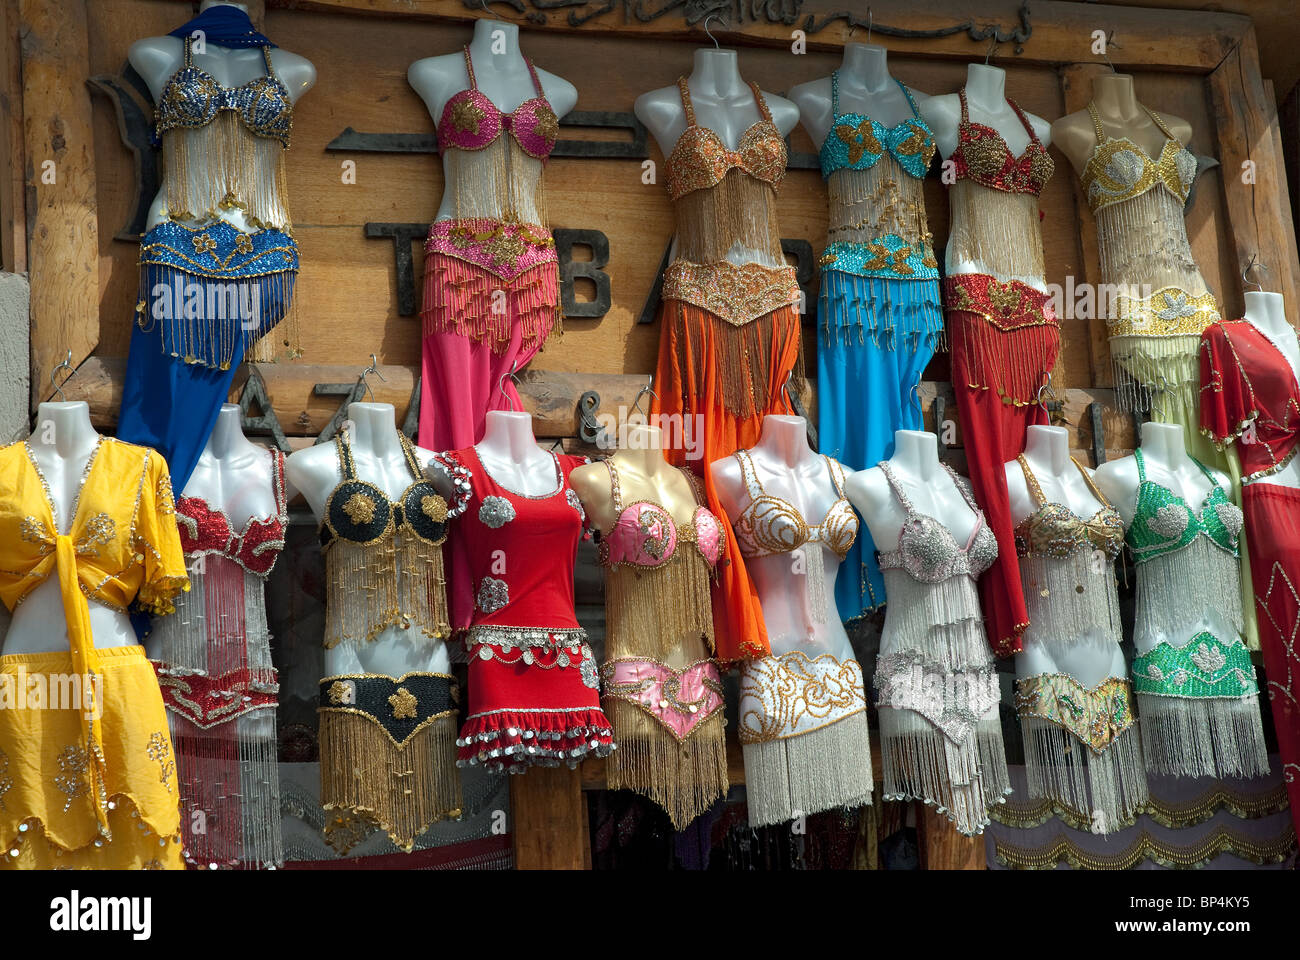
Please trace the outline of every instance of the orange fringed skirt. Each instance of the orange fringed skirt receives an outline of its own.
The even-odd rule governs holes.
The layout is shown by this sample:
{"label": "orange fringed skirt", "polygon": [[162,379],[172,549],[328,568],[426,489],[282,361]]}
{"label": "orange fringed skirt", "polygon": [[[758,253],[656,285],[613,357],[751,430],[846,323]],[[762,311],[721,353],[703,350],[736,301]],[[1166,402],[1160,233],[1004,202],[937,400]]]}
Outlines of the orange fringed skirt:
{"label": "orange fringed skirt", "polygon": [[664,434],[666,459],[677,465],[686,465],[703,479],[709,509],[721,520],[726,531],[726,548],[713,598],[716,659],[725,663],[771,655],[757,592],[746,571],[729,520],[717,496],[708,465],[758,442],[763,418],[772,414],[791,414],[793,410],[783,388],[793,373],[801,375],[801,317],[792,306],[784,306],[743,323],[734,323],[694,304],[665,298],[661,312],[662,330],[651,415]]}

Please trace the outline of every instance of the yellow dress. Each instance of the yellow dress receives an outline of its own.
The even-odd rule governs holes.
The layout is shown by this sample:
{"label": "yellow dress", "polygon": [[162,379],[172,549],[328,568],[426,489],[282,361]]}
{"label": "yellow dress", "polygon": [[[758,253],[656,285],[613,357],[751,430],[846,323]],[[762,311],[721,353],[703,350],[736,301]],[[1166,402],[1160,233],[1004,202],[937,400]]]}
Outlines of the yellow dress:
{"label": "yellow dress", "polygon": [[52,574],[57,575],[67,623],[69,651],[0,656],[0,865],[9,868],[183,868],[175,765],[164,708],[155,675],[140,646],[95,649],[91,633],[88,599],[123,612],[133,597],[153,613],[171,612],[171,598],[188,587],[167,466],[161,455],[148,448],[101,436],[87,464],[68,533],[58,533],[48,486],[25,441],[0,448],[0,600],[11,610]]}

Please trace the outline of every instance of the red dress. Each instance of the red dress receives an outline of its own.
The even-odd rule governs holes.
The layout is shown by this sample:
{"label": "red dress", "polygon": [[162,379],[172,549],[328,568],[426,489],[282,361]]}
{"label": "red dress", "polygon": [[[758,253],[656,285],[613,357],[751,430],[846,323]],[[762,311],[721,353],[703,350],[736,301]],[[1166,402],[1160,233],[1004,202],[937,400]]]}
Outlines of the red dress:
{"label": "red dress", "polygon": [[457,492],[450,514],[459,517],[448,538],[460,574],[449,599],[454,624],[469,624],[466,646],[469,662],[468,712],[457,743],[460,765],[484,764],[488,769],[522,773],[531,765],[575,767],[588,753],[605,757],[614,747],[611,728],[598,702],[598,666],[574,611],[574,565],[586,519],[577,496],[568,483],[571,470],[590,461],[583,457],[553,454],[556,477],[555,492],[538,497],[521,496],[500,485],[488,474],[473,446],[435,457],[452,478]]}

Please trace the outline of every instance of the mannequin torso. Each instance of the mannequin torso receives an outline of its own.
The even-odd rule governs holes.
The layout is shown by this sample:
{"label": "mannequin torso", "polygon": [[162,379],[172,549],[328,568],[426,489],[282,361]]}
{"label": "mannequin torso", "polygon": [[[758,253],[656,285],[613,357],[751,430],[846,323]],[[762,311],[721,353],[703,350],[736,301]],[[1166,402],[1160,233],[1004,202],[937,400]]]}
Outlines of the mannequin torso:
{"label": "mannequin torso", "polygon": [[[197,48],[191,48],[192,62],[224,87],[233,88],[266,75],[266,64],[261,48],[228,48],[206,43],[201,53]],[[140,39],[130,47],[128,60],[146,83],[157,104],[168,80],[183,65],[185,42],[179,37],[163,36]],[[270,51],[272,67],[294,103],[311,88],[316,80],[316,70],[312,63],[302,56],[277,48]],[[147,225],[149,229],[168,218],[165,188],[156,195],[150,209]],[[238,206],[218,211],[221,217],[243,232],[255,229]],[[244,4],[225,4],[204,0],[200,8],[201,13],[213,6],[233,6],[248,12]]]}
{"label": "mannequin torso", "polygon": [[[1018,157],[1030,143],[1029,135],[1019,117],[1007,101],[1005,91],[1006,71],[989,65],[972,63],[968,67],[967,79],[965,85],[970,121],[989,126],[998,132],[1011,152]],[[918,104],[921,113],[934,132],[938,150],[944,158],[949,158],[957,148],[961,113],[960,100],[957,94],[928,97]],[[1027,112],[1026,117],[1044,147],[1050,146],[1053,131],[1047,121]]]}
{"label": "mannequin torso", "polygon": [[[1280,293],[1256,291],[1247,291],[1244,295],[1245,310],[1243,315],[1285,358],[1293,373],[1300,384],[1300,342],[1295,329],[1286,318],[1284,299]],[[1249,482],[1269,483],[1300,489],[1300,457],[1295,457],[1281,471]]]}
{"label": "mannequin torso", "polygon": [[[46,481],[59,533],[67,533],[78,507],[78,497],[83,479],[100,439],[91,422],[88,405],[83,401],[41,403],[38,408],[35,430],[27,442],[32,457]],[[58,578],[52,574],[47,580],[31,591],[15,609],[3,646],[4,655],[64,651],[69,645],[64,608]],[[95,647],[105,648],[135,645],[138,641],[127,615],[100,603],[90,602],[89,619]]]}
{"label": "mannequin torso", "polygon": [[[266,518],[277,513],[272,481],[272,457],[270,451],[248,440],[242,432],[241,411],[236,404],[224,404],[197,464],[181,496],[201,499],[210,507],[225,513],[234,529],[242,529],[250,518]],[[293,498],[295,492],[286,486],[286,501]]]}
{"label": "mannequin torso", "polygon": [[[325,672],[326,676],[370,672],[396,677],[412,671],[450,672],[446,644],[434,642],[414,631],[394,626],[386,629],[365,645],[341,644],[325,651]],[[348,406],[348,417],[352,424],[348,436],[358,478],[377,485],[391,500],[400,496],[413,481],[398,436],[392,404],[354,402]],[[342,478],[334,442],[305,448],[290,456],[285,465],[286,481],[301,492],[319,523],[323,518],[327,500]],[[445,497],[450,491],[450,484],[440,472],[427,470],[432,451],[414,447],[416,459]]]}
{"label": "mannequin torso", "polygon": [[[1112,73],[1098,75],[1092,82],[1093,100],[1105,132],[1108,136],[1128,139],[1137,145],[1151,158],[1159,157],[1168,138],[1136,98],[1132,76]],[[1081,173],[1093,154],[1098,142],[1092,118],[1088,110],[1084,109],[1060,118],[1051,125],[1051,137],[1077,173]],[[1183,119],[1162,114],[1161,119],[1182,144],[1188,145],[1193,132],[1190,123]]]}
{"label": "mannequin torso", "polygon": [[[792,589],[791,580],[795,551],[747,558],[746,567],[757,589],[774,656],[800,649],[812,657],[828,653],[840,661],[854,656],[834,603],[834,585],[841,559],[822,542],[806,544],[802,549],[822,550],[825,601],[824,622],[817,619],[810,608],[807,590]],[[807,423],[802,417],[771,415],[764,418],[759,443],[748,451],[759,481],[767,495],[788,502],[811,527],[823,520],[839,498],[825,458],[811,450],[806,439]],[[725,457],[709,465],[717,494],[726,513],[735,522],[749,505],[750,497],[736,457]]]}
{"label": "mannequin torso", "polygon": [[[870,44],[849,43],[845,45],[843,60],[838,72],[838,89],[839,109],[840,113],[858,113],[877,121],[887,127],[893,127],[912,117],[912,109],[905,95],[888,71],[886,48]],[[830,132],[833,121],[831,77],[826,77],[790,88],[790,99],[798,106],[800,121],[818,149]],[[928,96],[913,90],[913,97],[919,106]]]}
{"label": "mannequin torso", "polygon": [[497,484],[520,496],[531,497],[544,497],[556,493],[557,487],[554,457],[538,445],[531,428],[531,417],[528,413],[509,411],[489,411],[486,416],[484,437],[474,448],[483,467]]}
{"label": "mannequin torso", "polygon": [[[668,464],[663,455],[661,430],[651,426],[633,426],[628,428],[628,444],[610,458],[618,472],[623,506],[647,499],[666,508],[679,528],[688,526],[692,521],[697,505],[690,482],[680,470]],[[609,469],[599,462],[573,469],[569,482],[579,497],[589,521],[594,528],[603,532],[610,530],[617,519],[612,497]]]}

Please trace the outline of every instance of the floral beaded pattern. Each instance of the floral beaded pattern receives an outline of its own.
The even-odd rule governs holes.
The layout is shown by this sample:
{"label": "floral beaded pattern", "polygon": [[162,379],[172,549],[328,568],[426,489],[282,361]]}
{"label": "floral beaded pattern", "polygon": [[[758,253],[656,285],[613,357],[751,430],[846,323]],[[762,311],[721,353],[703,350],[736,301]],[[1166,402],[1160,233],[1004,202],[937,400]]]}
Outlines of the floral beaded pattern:
{"label": "floral beaded pattern", "polygon": [[1133,336],[1198,336],[1211,324],[1220,320],[1221,316],[1214,294],[1207,292],[1196,296],[1176,287],[1162,288],[1145,297],[1134,297],[1122,287],[1114,299],[1113,309],[1106,319],[1108,333],[1110,337]]}
{"label": "floral beaded pattern", "polygon": [[1068,674],[1041,674],[1017,679],[1015,703],[1018,716],[1022,719],[1033,717],[1047,720],[1064,728],[1099,755],[1135,723],[1130,685],[1125,678],[1110,677],[1094,688],[1088,688]]}
{"label": "floral beaded pattern", "polygon": [[794,551],[808,543],[822,543],[843,560],[856,538],[860,522],[843,492],[844,473],[842,464],[828,457],[824,457],[833,485],[838,497],[818,524],[809,525],[796,507],[783,499],[768,495],[763,487],[748,451],[741,450],[734,453],[751,502],[735,521],[736,540],[743,557],[759,557]]}
{"label": "floral beaded pattern", "polygon": [[1042,144],[1025,114],[1014,101],[1007,101],[1019,118],[1031,140],[1019,157],[1012,155],[1003,137],[995,128],[970,121],[965,87],[959,91],[961,113],[958,146],[952,157],[957,179],[968,179],[987,188],[1005,192],[1038,195],[1055,170],[1054,162]]}
{"label": "floral beaded pattern", "polygon": [[1258,696],[1258,687],[1249,652],[1239,637],[1226,642],[1207,632],[1202,632],[1180,648],[1163,641],[1148,652],[1135,658],[1133,665],[1134,690],[1141,694],[1201,699],[1206,698],[1238,699]]}
{"label": "floral beaded pattern", "polygon": [[740,326],[797,302],[799,291],[796,269],[790,266],[770,267],[754,261],[739,266],[728,261],[706,264],[677,259],[664,271],[662,295],[665,300],[674,300],[698,306],[734,326]]}
{"label": "floral beaded pattern", "polygon": [[1185,548],[1200,536],[1205,536],[1216,546],[1234,556],[1238,556],[1238,537],[1243,525],[1242,511],[1230,502],[1225,491],[1206,467],[1193,459],[1212,485],[1198,512],[1193,510],[1182,497],[1165,487],[1146,478],[1143,452],[1139,449],[1134,453],[1139,475],[1139,492],[1135,516],[1127,532],[1127,540],[1138,564]]}
{"label": "floral beaded pattern", "polygon": [[444,106],[437,129],[440,149],[452,148],[470,151],[483,150],[497,141],[505,130],[528,155],[546,162],[553,148],[558,134],[558,118],[546,97],[532,62],[524,58],[537,96],[522,103],[511,114],[500,111],[491,100],[478,89],[470,50],[467,45],[464,49],[465,66],[470,86],[451,97]]}
{"label": "floral beaded pattern", "polygon": [[1078,550],[1100,550],[1111,560],[1115,560],[1122,548],[1125,532],[1122,518],[1097,487],[1082,465],[1071,456],[1071,461],[1079,470],[1090,490],[1102,506],[1090,519],[1079,518],[1066,505],[1047,502],[1042,489],[1022,453],[1017,458],[1037,509],[1018,524],[1015,531],[1017,553],[1021,556],[1043,555],[1065,560]]}
{"label": "floral beaded pattern", "polygon": [[832,97],[832,127],[819,151],[819,161],[824,179],[839,169],[867,169],[876,164],[887,152],[893,156],[905,173],[917,179],[924,177],[936,151],[933,133],[924,119],[920,116],[910,90],[900,81],[895,80],[911,107],[913,116],[892,127],[888,127],[860,113],[839,113],[838,69],[831,75]]}
{"label": "floral beaded pattern", "polygon": [[887,460],[878,464],[906,514],[896,550],[879,552],[879,565],[882,570],[900,568],[906,570],[914,579],[929,583],[937,583],[962,575],[977,579],[997,559],[998,547],[996,537],[986,524],[983,513],[975,503],[967,483],[943,463],[945,469],[976,518],[975,526],[965,547],[960,546],[946,526],[934,517],[916,512]]}
{"label": "floral beaded pattern", "polygon": [[1080,177],[1090,208],[1094,213],[1101,208],[1139,196],[1161,185],[1181,203],[1186,203],[1196,172],[1197,162],[1195,156],[1172,134],[1159,116],[1148,108],[1142,107],[1167,138],[1157,159],[1152,159],[1143,148],[1127,137],[1113,138],[1106,136],[1094,102],[1090,101],[1087,108],[1093,122],[1098,142]]}
{"label": "floral beaded pattern", "polygon": [[274,74],[269,47],[262,47],[266,74],[237,87],[225,88],[209,73],[192,65],[191,37],[185,37],[183,52],[183,66],[170,77],[161,92],[156,113],[156,129],[159,136],[171,129],[204,127],[213,122],[221,111],[234,111],[248,130],[257,136],[276,139],[288,150],[292,126],[293,102],[286,87]]}
{"label": "floral beaded pattern", "polygon": [[730,150],[714,130],[699,125],[696,121],[686,77],[677,80],[688,125],[676,142],[667,160],[667,187],[671,199],[676,200],[694,191],[711,188],[721,182],[731,169],[739,169],[756,179],[778,188],[785,175],[788,153],[784,139],[773,121],[761,92],[756,83],[749,83],[763,118],[744,131],[736,150]]}

